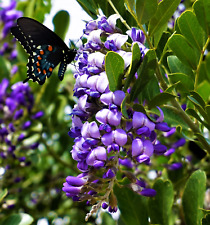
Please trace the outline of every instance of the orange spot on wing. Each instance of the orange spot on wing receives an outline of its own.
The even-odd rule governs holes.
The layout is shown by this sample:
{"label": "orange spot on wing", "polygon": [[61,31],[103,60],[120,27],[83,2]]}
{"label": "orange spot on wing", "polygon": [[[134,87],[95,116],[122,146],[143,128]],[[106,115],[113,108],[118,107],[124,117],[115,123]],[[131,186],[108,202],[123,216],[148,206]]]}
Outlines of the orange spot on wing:
{"label": "orange spot on wing", "polygon": [[39,68],[40,65],[40,62],[38,61],[37,60],[36,64]]}
{"label": "orange spot on wing", "polygon": [[38,73],[42,72],[41,71],[41,69],[39,68],[37,68]]}
{"label": "orange spot on wing", "polygon": [[39,54],[37,57],[38,60],[42,60],[42,58]]}
{"label": "orange spot on wing", "polygon": [[45,69],[42,71],[45,76],[46,74],[46,70]]}
{"label": "orange spot on wing", "polygon": [[48,70],[51,72],[53,71],[53,68],[51,67],[50,66]]}
{"label": "orange spot on wing", "polygon": [[43,55],[44,55],[44,51],[42,50],[40,50],[40,54]]}
{"label": "orange spot on wing", "polygon": [[48,47],[48,51],[52,51],[53,49],[53,48],[50,44]]}

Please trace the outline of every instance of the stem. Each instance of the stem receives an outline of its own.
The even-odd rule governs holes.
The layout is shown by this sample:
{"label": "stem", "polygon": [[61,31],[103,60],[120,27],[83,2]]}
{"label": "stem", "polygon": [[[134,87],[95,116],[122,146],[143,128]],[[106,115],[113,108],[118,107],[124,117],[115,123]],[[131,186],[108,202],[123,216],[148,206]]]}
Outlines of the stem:
{"label": "stem", "polygon": [[117,15],[119,15],[121,21],[127,28],[128,29],[130,30],[131,29],[130,26],[125,22],[127,21],[123,19],[123,18],[118,11],[114,5],[111,0],[106,0],[108,1],[110,5],[113,9]]}
{"label": "stem", "polygon": [[206,42],[204,46],[202,51],[201,52],[201,53],[198,65],[196,70],[196,74],[195,81],[194,90],[196,90],[198,85],[199,73],[199,69],[200,71],[201,64],[203,60],[203,56],[205,51],[207,48],[210,41],[210,37],[208,37]]}

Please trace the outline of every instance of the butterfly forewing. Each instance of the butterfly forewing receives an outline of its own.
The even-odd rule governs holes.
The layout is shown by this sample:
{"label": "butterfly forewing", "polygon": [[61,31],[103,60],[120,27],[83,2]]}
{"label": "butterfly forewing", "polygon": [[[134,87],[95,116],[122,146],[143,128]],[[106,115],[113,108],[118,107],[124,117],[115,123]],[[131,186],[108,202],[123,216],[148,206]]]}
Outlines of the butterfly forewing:
{"label": "butterfly forewing", "polygon": [[63,70],[58,75],[60,80],[62,80],[67,64],[71,62],[74,58],[77,52],[69,49],[59,36],[58,36],[52,31],[37,21],[26,17],[22,17],[17,20],[17,26],[11,28],[11,32],[16,38],[23,46],[26,51],[29,55],[27,67],[28,68],[27,73],[27,78],[24,82],[28,81],[30,79],[36,81],[40,84],[44,84],[46,77],[50,77],[54,68],[61,62]]}

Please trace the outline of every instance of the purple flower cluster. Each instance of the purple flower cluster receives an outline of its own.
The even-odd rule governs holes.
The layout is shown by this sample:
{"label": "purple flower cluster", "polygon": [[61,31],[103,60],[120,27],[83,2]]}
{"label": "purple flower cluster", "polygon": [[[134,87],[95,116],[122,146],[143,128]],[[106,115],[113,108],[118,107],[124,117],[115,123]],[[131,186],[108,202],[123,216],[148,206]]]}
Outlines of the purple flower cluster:
{"label": "purple flower cluster", "polygon": [[[127,35],[122,34],[119,28],[116,27],[117,15],[112,15],[107,19],[104,15],[96,20],[90,21],[86,26],[84,32],[87,36],[87,41],[84,45],[80,46],[77,57],[78,71],[74,74],[76,81],[74,89],[74,95],[79,99],[73,110],[72,127],[69,133],[70,137],[76,138],[71,153],[73,159],[77,161],[77,167],[82,173],[76,177],[68,176],[64,184],[63,191],[75,201],[87,201],[87,204],[94,205],[88,217],[102,206],[102,208],[108,208],[108,212],[116,212],[117,208],[117,200],[113,193],[113,187],[117,182],[117,172],[121,171],[121,176],[126,177],[130,180],[130,187],[136,192],[145,196],[153,196],[156,194],[155,190],[148,188],[146,183],[141,179],[126,169],[135,171],[138,165],[143,164],[150,165],[150,161],[153,154],[162,155],[167,151],[167,147],[157,140],[157,131],[168,132],[172,129],[164,121],[164,116],[162,111],[159,107],[160,116],[155,115],[150,117],[141,112],[134,111],[131,107],[127,111],[129,118],[124,117],[121,111],[121,104],[124,99],[126,94],[120,90],[113,92],[110,91],[109,84],[105,70],[105,56],[107,52],[112,51],[116,52],[124,59],[125,65],[125,70],[130,65],[132,56],[131,47],[134,43],[138,43],[143,58],[148,49],[144,45],[145,37],[142,31],[133,28],[127,32]],[[133,43],[127,43],[129,36]]]}
{"label": "purple flower cluster", "polygon": [[[0,55],[8,55],[9,60],[13,60],[16,59],[17,55],[16,46],[16,41],[13,37],[12,40],[10,35],[9,35],[11,27],[13,27],[17,18],[21,17],[22,16],[22,12],[15,9],[16,7],[16,0],[12,0],[8,3],[10,4],[5,4],[5,2],[0,3],[0,43],[3,42],[0,46],[1,46],[0,51]],[[17,66],[14,66],[12,69],[11,73],[14,74],[17,72]]]}
{"label": "purple flower cluster", "polygon": [[[13,171],[20,167],[24,167],[30,165],[31,163],[29,158],[32,153],[30,150],[34,150],[38,147],[39,143],[37,142],[26,140],[33,132],[29,129],[34,125],[35,125],[37,120],[43,116],[43,112],[41,111],[34,113],[33,110],[34,102],[34,98],[29,86],[21,82],[16,83],[11,86],[11,91],[9,91],[9,81],[4,78],[0,84],[0,156],[1,164],[5,171],[4,176],[11,175],[10,171]],[[13,176],[9,178],[12,178],[14,182],[19,182],[21,178]]]}

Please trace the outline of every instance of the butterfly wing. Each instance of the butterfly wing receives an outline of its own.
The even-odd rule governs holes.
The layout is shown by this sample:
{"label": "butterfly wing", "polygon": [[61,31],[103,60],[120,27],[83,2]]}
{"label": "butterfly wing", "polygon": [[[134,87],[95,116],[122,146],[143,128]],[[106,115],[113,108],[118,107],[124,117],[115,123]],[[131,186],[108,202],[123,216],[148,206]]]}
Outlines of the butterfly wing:
{"label": "butterfly wing", "polygon": [[[22,17],[17,20],[17,25],[11,28],[11,32],[22,45],[26,51],[29,55],[27,67],[28,68],[27,73],[27,78],[24,82],[28,81],[30,79],[36,81],[40,84],[44,84],[46,77],[50,77],[54,68],[61,62],[65,64],[65,69],[68,62],[72,61],[76,53],[68,48],[61,38],[52,31],[37,21],[26,17]],[[71,60],[69,58],[69,52],[74,52],[71,55]],[[58,77],[61,79],[61,76]]]}

